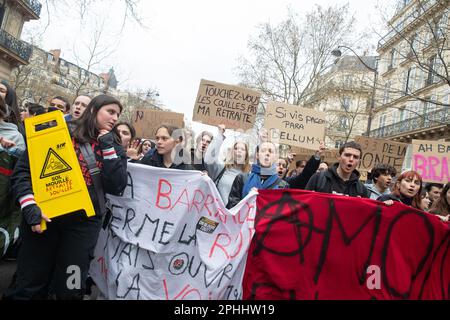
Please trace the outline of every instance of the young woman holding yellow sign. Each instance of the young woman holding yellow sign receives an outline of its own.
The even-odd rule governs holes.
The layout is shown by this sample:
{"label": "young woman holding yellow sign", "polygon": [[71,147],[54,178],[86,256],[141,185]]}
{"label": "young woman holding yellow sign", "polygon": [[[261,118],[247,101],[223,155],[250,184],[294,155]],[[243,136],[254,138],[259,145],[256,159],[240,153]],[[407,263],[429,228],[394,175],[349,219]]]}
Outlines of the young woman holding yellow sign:
{"label": "young woman holding yellow sign", "polygon": [[[120,138],[113,130],[122,110],[121,102],[112,97],[101,95],[93,99],[80,119],[75,122],[72,132],[72,141],[96,214],[92,217],[87,217],[83,211],[76,212],[50,220],[46,217],[46,213],[42,212],[34,199],[30,174],[29,159],[27,153],[20,159],[12,177],[12,186],[15,196],[21,207],[23,215],[21,230],[23,241],[19,256],[15,281],[4,295],[6,299],[48,299],[51,292],[56,299],[82,299],[89,266],[101,226],[105,207],[104,193],[120,195],[126,187],[127,179],[127,166],[126,155],[120,144]],[[43,218],[47,223],[47,230],[42,232],[40,223]],[[70,278],[79,273],[79,278],[69,286]],[[89,169],[96,166],[99,170]]]}

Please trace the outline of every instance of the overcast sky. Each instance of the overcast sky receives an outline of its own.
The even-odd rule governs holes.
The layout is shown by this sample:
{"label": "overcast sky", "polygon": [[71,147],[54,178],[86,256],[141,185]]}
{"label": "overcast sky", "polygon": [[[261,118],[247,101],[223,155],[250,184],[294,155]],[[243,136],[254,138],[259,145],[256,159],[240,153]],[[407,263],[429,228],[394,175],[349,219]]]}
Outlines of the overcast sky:
{"label": "overcast sky", "polygon": [[[309,1],[267,0],[204,0],[186,1],[182,0],[162,1],[141,0],[140,13],[148,27],[144,29],[132,23],[127,23],[121,33],[123,10],[119,0],[104,0],[96,10],[95,15],[86,19],[84,28],[80,28],[78,10],[62,10],[53,14],[41,40],[41,45],[45,50],[62,49],[62,58],[74,62],[74,49],[81,56],[83,43],[88,43],[96,26],[101,20],[105,20],[103,43],[115,49],[113,54],[104,61],[99,71],[107,71],[110,66],[114,66],[119,82],[119,87],[124,89],[141,88],[157,88],[159,92],[159,102],[174,111],[184,113],[186,119],[190,121],[199,84],[201,78],[235,85],[239,80],[234,73],[238,57],[247,54],[248,37],[257,35],[256,25],[265,22],[277,23],[286,16],[288,4],[301,16],[313,9],[316,4],[323,6],[350,3],[350,12],[355,15],[358,30],[370,30],[371,26],[379,24],[379,10],[377,4],[391,3],[393,1],[365,0],[336,1],[320,0]],[[47,12],[43,9],[40,21],[26,23],[24,37],[31,31],[42,30],[48,20]]]}

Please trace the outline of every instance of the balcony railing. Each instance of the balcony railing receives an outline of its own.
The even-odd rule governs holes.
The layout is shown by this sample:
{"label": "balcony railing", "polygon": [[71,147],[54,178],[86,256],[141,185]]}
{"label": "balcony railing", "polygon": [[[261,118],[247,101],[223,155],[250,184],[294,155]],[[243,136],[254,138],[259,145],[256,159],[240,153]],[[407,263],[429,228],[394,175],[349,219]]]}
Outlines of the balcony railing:
{"label": "balcony railing", "polygon": [[416,19],[426,11],[442,0],[429,0],[427,1],[422,1],[422,6],[420,9],[416,9],[411,13],[403,19],[398,22],[394,27],[391,26],[392,29],[378,42],[378,50],[382,47],[397,35],[401,34],[404,29],[410,24],[414,21],[420,21]]}
{"label": "balcony railing", "polygon": [[29,62],[30,57],[32,53],[32,46],[14,37],[5,31],[4,30],[0,30],[0,46],[1,46],[5,48],[9,51],[18,56],[23,60],[27,62]]}
{"label": "balcony railing", "polygon": [[42,9],[42,5],[39,1],[35,0],[22,0],[39,18],[41,10]]}
{"label": "balcony railing", "polygon": [[380,138],[389,137],[408,132],[415,131],[422,128],[431,128],[442,125],[450,125],[450,117],[448,107],[442,107],[444,108],[430,113],[427,113],[423,116],[419,116],[404,120],[400,122],[395,123],[391,125],[372,130],[370,136]]}

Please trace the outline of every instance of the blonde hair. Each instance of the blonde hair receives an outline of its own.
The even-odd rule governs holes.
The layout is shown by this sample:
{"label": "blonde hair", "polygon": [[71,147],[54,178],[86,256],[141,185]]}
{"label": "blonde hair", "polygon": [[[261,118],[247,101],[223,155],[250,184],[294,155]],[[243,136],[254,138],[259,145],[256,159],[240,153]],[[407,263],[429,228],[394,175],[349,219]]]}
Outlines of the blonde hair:
{"label": "blonde hair", "polygon": [[[228,151],[227,156],[225,160],[225,168],[228,169],[239,167],[241,167],[242,171],[245,172],[249,172],[251,167],[250,165],[249,158],[249,148],[247,143],[243,141],[236,141],[233,145],[233,147]],[[242,164],[238,164],[235,162],[234,155],[234,151],[236,147],[239,144],[243,144],[245,148],[246,153],[244,163]]]}

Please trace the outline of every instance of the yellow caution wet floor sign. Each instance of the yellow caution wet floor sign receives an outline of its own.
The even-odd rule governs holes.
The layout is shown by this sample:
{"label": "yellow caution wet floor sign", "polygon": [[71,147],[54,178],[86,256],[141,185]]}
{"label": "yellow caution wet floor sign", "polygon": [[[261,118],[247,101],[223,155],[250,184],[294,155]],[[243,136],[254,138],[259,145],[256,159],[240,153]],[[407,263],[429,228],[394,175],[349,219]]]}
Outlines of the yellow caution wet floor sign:
{"label": "yellow caution wet floor sign", "polygon": [[[80,210],[84,210],[88,216],[93,216],[95,213],[68,130],[67,125],[61,112],[54,111],[49,113],[34,117],[25,119],[25,124],[27,139],[32,184],[35,200],[42,211],[47,217],[52,218],[74,212]],[[44,219],[42,222],[43,231],[46,228]]]}

